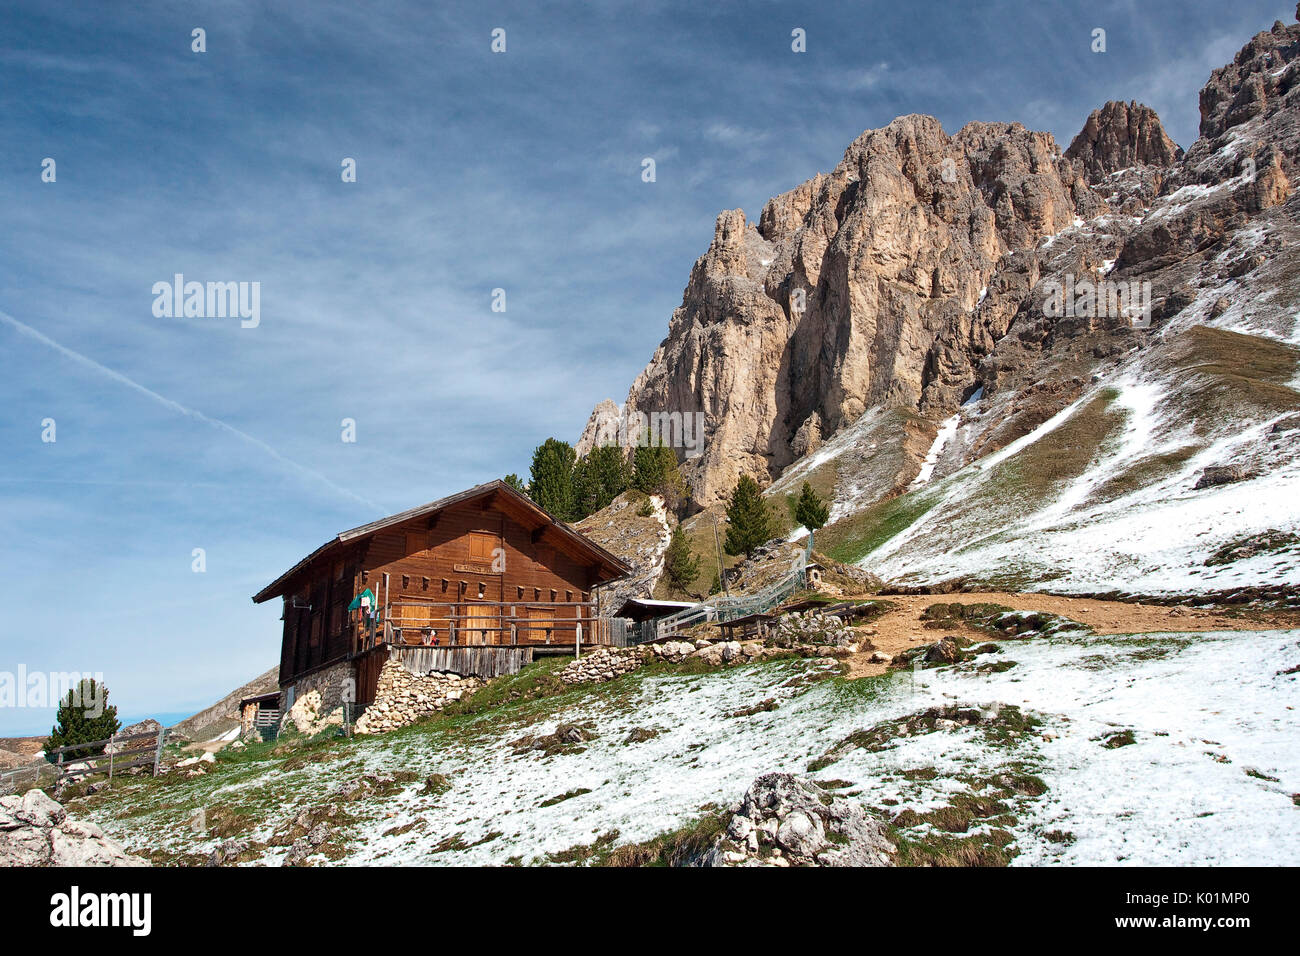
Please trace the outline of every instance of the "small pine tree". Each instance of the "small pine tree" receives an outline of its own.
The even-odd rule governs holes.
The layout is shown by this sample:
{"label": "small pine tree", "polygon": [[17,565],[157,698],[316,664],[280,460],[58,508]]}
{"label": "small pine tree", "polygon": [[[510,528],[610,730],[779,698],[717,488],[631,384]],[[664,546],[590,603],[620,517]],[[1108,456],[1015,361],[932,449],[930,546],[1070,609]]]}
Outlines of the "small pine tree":
{"label": "small pine tree", "polygon": [[664,558],[664,568],[671,586],[679,591],[686,591],[693,583],[699,572],[700,558],[692,552],[687,534],[679,524],[674,530]]}
{"label": "small pine tree", "polygon": [[518,492],[526,495],[528,491],[526,484],[516,473],[510,473],[504,477],[503,482]]}
{"label": "small pine tree", "polygon": [[566,442],[553,438],[548,438],[535,449],[532,461],[528,494],[536,503],[556,517],[565,520],[571,519],[574,512],[574,499],[573,476],[575,457],[574,449]]}
{"label": "small pine tree", "polygon": [[[83,680],[62,699],[56,713],[56,725],[52,728],[46,747],[47,753],[55,748],[111,738],[120,728],[116,706],[108,706],[108,689],[89,677]],[[100,754],[105,748],[101,745],[67,752],[63,755],[65,762]],[[51,763],[58,759],[50,756]]]}
{"label": "small pine tree", "polygon": [[748,476],[741,476],[734,490],[727,508],[728,527],[724,545],[726,552],[731,555],[744,554],[749,557],[757,547],[774,537],[775,533],[771,514],[756,481]]}
{"label": "small pine tree", "polygon": [[631,479],[630,466],[620,446],[610,444],[593,449],[588,455],[576,462],[574,470],[574,501],[575,517],[582,518],[606,508],[615,498],[629,487]]}
{"label": "small pine tree", "polygon": [[801,492],[795,508],[795,518],[798,524],[811,531],[815,531],[823,527],[829,519],[829,509],[826,503],[814,490],[808,481],[804,481],[802,487]]}

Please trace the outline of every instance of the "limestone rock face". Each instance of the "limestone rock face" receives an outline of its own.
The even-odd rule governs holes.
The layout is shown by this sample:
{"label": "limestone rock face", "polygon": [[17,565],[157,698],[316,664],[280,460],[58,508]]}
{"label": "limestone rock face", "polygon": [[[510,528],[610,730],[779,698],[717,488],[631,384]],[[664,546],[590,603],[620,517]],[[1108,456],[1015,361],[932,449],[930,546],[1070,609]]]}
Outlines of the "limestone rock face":
{"label": "limestone rock face", "polygon": [[[933,475],[940,477],[1025,435],[1081,395],[1090,379],[1136,351],[1162,348],[1152,331],[1201,312],[1197,297],[1232,280],[1241,290],[1287,286],[1283,237],[1300,223],[1290,202],[1300,152],[1300,26],[1278,24],[1250,40],[1229,65],[1214,71],[1201,94],[1201,138],[1184,154],[1165,132],[1153,110],[1135,102],[1109,102],[1093,113],[1063,155],[1051,136],[1006,123],[972,123],[949,135],[933,117],[906,115],[853,141],[836,167],[768,201],[754,226],[739,209],[720,213],[708,249],[695,265],[662,344],[631,386],[623,413],[700,412],[704,418],[704,453],[681,462],[699,507],[720,503],[743,473],[767,487],[830,446],[836,453],[834,513],[842,515],[904,491],[919,473],[931,441],[907,439],[906,433],[933,438],[938,424],[978,398],[983,421],[952,443]],[[1141,309],[1062,313],[1049,307],[1055,289],[1101,280],[1132,289],[1150,284]],[[846,455],[840,437],[857,429],[864,439]],[[608,421],[613,403],[603,403],[588,430]],[[1294,332],[1284,315],[1273,332],[1288,340]],[[1235,299],[1205,314],[1217,319]]]}
{"label": "limestone rock face", "polygon": [[1168,167],[1174,165],[1183,156],[1183,151],[1166,134],[1155,111],[1149,107],[1135,102],[1110,101],[1090,115],[1083,128],[1066,151],[1066,157],[1081,164],[1089,183],[1097,183],[1118,171],[1138,166]]}
{"label": "limestone rock face", "polygon": [[[1280,22],[1251,39],[1230,64],[1214,71],[1200,94],[1201,134],[1161,190],[1161,199],[1126,239],[1117,266],[1145,273],[1163,272],[1192,287],[1219,277],[1197,266],[1199,252],[1250,225],[1250,220],[1284,204],[1291,194],[1300,159],[1300,25],[1283,26]],[[1254,271],[1260,278],[1270,270],[1248,263],[1236,267],[1235,279]],[[1274,284],[1287,285],[1287,275],[1278,273]]]}
{"label": "limestone rock face", "polygon": [[789,393],[788,375],[779,359],[795,323],[767,292],[763,284],[775,252],[739,209],[719,214],[713,240],[706,254],[695,263],[681,306],[673,313],[669,334],[650,363],[633,384],[624,413],[705,413],[706,454],[686,462],[684,472],[697,497],[715,495],[722,484],[733,483],[741,468],[753,472],[755,460],[767,454],[785,436],[772,434],[782,415],[777,396]]}
{"label": "limestone rock face", "polygon": [[1299,78],[1292,64],[1298,53],[1295,25],[1287,26],[1277,21],[1270,30],[1257,34],[1234,58],[1233,62],[1213,71],[1209,81],[1200,93],[1200,134],[1203,139],[1212,139],[1258,116],[1272,116],[1286,107],[1286,100]]}
{"label": "limestone rock face", "polygon": [[610,399],[605,399],[596,406],[575,448],[577,456],[584,456],[597,447],[616,442],[619,436],[620,412],[619,406]]}
{"label": "limestone rock face", "polygon": [[1016,303],[1000,299],[972,316],[991,277],[1007,252],[1029,248],[1100,205],[1075,167],[1062,156],[1051,136],[1011,124],[970,124],[952,137],[930,116],[906,116],[858,138],[835,169],[767,202],[755,228],[738,209],[719,214],[710,248],[696,264],[666,338],[630,390],[624,413],[704,412],[705,453],[682,464],[700,504],[718,502],[744,473],[766,484],[796,457],[876,404],[919,406],[930,392],[939,404],[953,404],[970,378],[971,349],[988,349],[1006,331]]}
{"label": "limestone rock face", "polygon": [[62,806],[40,790],[34,789],[22,795],[0,796],[0,866],[148,866],[147,860],[127,854],[121,845],[107,836],[95,824],[69,818]]}

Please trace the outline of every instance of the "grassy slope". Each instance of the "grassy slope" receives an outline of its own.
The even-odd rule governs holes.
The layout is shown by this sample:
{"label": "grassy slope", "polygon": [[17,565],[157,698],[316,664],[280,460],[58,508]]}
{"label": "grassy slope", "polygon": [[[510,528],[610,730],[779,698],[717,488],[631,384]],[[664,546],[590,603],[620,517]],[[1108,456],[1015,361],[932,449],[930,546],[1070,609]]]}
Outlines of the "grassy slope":
{"label": "grassy slope", "polygon": [[[153,780],[146,777],[117,781],[112,790],[69,802],[73,815],[91,815],[114,832],[135,831],[131,848],[158,863],[192,865],[203,863],[213,842],[242,837],[258,845],[239,860],[251,863],[269,851],[271,863],[303,829],[289,823],[298,813],[331,823],[337,834],[321,851],[328,860],[345,860],[356,848],[359,828],[395,836],[408,828],[395,825],[384,831],[385,808],[420,787],[421,775],[407,772],[353,803],[334,789],[340,780],[357,779],[368,770],[401,768],[413,755],[485,753],[515,735],[525,740],[532,727],[594,700],[625,711],[634,706],[644,681],[667,673],[686,677],[679,694],[702,688],[698,681],[727,681],[758,673],[768,675],[763,684],[782,695],[783,706],[817,687],[827,694],[824,716],[874,706],[897,675],[851,682],[798,661],[773,661],[690,675],[661,664],[606,684],[569,687],[555,676],[565,661],[545,661],[491,685],[472,698],[417,725],[377,738],[342,739],[326,735],[255,745],[238,752],[226,751],[206,774],[191,778],[176,774]],[[719,830],[721,806],[706,802],[693,822],[642,842],[620,841],[616,831],[532,861],[515,858],[507,862],[593,863],[619,865],[680,864],[699,852]],[[905,862],[933,863],[933,847],[959,859],[967,846],[969,859],[1005,863],[1011,856],[981,855],[985,835],[964,835],[973,818],[968,812],[961,820],[962,835],[930,837],[934,813],[903,822],[894,832],[905,848]],[[480,845],[461,836],[439,832],[420,835],[433,856],[453,862],[456,853]],[[555,795],[539,794],[539,809],[591,792],[585,788],[564,789],[563,763],[555,766]],[[926,772],[898,777],[899,786],[928,786],[938,774]],[[445,778],[418,791],[430,800],[439,801],[450,785]],[[823,744],[815,744],[805,757],[811,768]],[[973,778],[965,782],[976,791],[985,785]],[[147,834],[150,845],[141,845],[139,835]]]}
{"label": "grassy slope", "polygon": [[[859,561],[921,518],[942,501],[953,482],[964,482],[970,493],[948,506],[937,534],[950,527],[995,528],[1046,503],[1064,484],[1081,474],[1124,425],[1125,415],[1114,407],[1116,393],[1107,390],[1079,409],[1059,427],[984,473],[969,468],[941,481],[870,506],[823,529],[818,545],[835,559],[850,563]],[[952,545],[960,548],[960,537]]]}
{"label": "grassy slope", "polygon": [[1253,421],[1300,408],[1300,395],[1289,384],[1295,380],[1300,354],[1295,348],[1268,338],[1195,325],[1178,336],[1174,344],[1169,363],[1173,371],[1186,378],[1187,386],[1172,396],[1201,434],[1220,428],[1225,421],[1240,420]]}
{"label": "grassy slope", "polygon": [[[241,836],[261,843],[241,861],[275,863],[306,822],[327,821],[335,830],[315,862],[664,864],[689,860],[716,832],[720,814],[758,774],[777,769],[810,774],[828,791],[858,800],[890,822],[904,865],[1002,865],[1020,853],[1038,864],[1070,851],[1077,830],[1084,862],[1279,861],[1288,853],[1296,763],[1276,725],[1289,719],[1289,699],[1273,673],[1295,660],[1293,635],[1093,637],[1066,632],[1011,635],[999,627],[956,664],[848,681],[824,661],[784,660],[692,673],[659,665],[603,685],[569,688],[555,680],[560,661],[541,662],[437,717],[381,738],[299,740],[223,754],[207,775],[119,780],[112,790],[68,805],[159,862],[199,863],[220,840]],[[536,736],[566,721],[594,728],[591,742],[529,748]],[[1245,679],[1256,689],[1250,715],[1223,708]],[[370,773],[377,782],[357,798],[340,789]],[[1198,741],[1206,734],[1229,742],[1201,760]],[[1170,781],[1186,782],[1195,773],[1191,799],[1170,794]],[[1088,801],[1097,780],[1113,781],[1100,805]],[[954,608],[936,606],[934,624],[941,635]],[[1242,812],[1186,814],[1186,798],[1211,811],[1248,808]],[[1220,736],[1246,718],[1245,737]],[[1109,705],[1097,713],[1090,707],[1102,689]],[[1170,815],[1193,832],[1170,833]],[[201,809],[204,827],[197,833],[190,822]],[[986,707],[988,700],[1011,700],[1017,706]],[[1094,688],[1093,671],[1112,677]],[[1245,664],[1224,669],[1239,651]],[[1134,679],[1112,682],[1121,667]],[[1262,827],[1268,840],[1246,839]]]}
{"label": "grassy slope", "polygon": [[[718,574],[718,545],[725,541],[726,525],[725,507],[715,506],[685,520],[683,524],[693,554],[699,561],[697,575],[687,591],[673,588],[666,575],[661,577],[656,587],[654,598],[668,600],[693,600],[708,594]],[[727,555],[724,550],[722,554],[723,567],[732,568],[740,561],[739,557]],[[714,536],[714,518],[717,522],[717,543]]]}

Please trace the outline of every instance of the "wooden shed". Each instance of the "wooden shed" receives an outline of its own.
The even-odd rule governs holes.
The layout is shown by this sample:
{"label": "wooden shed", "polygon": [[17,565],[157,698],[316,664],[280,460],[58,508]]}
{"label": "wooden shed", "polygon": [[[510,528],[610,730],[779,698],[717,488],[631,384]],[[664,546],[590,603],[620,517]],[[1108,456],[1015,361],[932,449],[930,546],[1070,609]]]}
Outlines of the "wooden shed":
{"label": "wooden shed", "polygon": [[625,600],[615,613],[617,617],[625,618],[638,623],[667,616],[696,606],[699,602],[689,601],[677,601],[632,597]]}
{"label": "wooden shed", "polygon": [[620,559],[559,520],[499,479],[336,535],[252,597],[257,604],[279,597],[283,602],[280,678],[283,709],[291,707],[296,694],[319,688],[327,707],[341,700],[372,701],[380,666],[400,648],[474,648],[473,653],[454,651],[434,655],[450,670],[461,656],[481,672],[485,666],[510,669],[532,657],[520,648],[572,649],[609,641],[601,616],[600,587],[631,572]]}

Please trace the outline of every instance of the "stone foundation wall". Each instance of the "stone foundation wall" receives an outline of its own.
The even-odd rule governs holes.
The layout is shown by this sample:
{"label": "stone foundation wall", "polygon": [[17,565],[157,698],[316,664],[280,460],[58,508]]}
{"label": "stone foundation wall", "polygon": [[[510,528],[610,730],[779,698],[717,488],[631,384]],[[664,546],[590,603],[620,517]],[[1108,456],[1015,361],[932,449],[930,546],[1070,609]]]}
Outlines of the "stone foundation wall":
{"label": "stone foundation wall", "polygon": [[409,725],[424,717],[441,710],[449,704],[484,686],[486,682],[476,677],[463,677],[454,673],[434,671],[424,675],[413,674],[397,659],[391,659],[383,665],[377,683],[375,699],[356,722],[354,730],[358,734],[380,733]]}
{"label": "stone foundation wall", "polygon": [[[343,661],[300,678],[293,683],[295,691],[295,700],[302,698],[314,690],[320,692],[320,712],[325,715],[341,707],[345,700],[352,701],[356,700],[355,670],[352,661]],[[282,689],[280,704],[281,711],[287,711],[285,695]]]}

